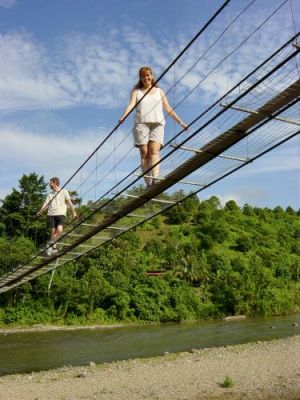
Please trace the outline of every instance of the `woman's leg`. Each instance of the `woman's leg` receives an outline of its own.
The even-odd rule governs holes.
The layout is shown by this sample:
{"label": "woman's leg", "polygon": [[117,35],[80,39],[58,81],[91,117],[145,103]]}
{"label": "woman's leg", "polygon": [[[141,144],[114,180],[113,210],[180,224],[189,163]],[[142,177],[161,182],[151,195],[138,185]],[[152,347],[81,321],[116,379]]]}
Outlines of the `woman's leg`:
{"label": "woman's leg", "polygon": [[[143,173],[147,171],[150,167],[149,162],[149,156],[148,145],[146,144],[147,145],[142,145],[138,146],[140,151],[141,164],[141,168]],[[148,177],[145,177],[145,184],[146,182],[147,186],[150,186],[152,182],[152,178]],[[148,176],[152,175],[150,170],[147,174]]]}
{"label": "woman's leg", "polygon": [[[160,154],[161,144],[157,142],[149,140],[148,145],[148,162],[149,168],[150,168],[154,165],[159,162],[160,158]],[[156,177],[159,177],[159,172],[160,168],[159,163],[158,165],[154,166],[152,170],[151,169],[154,183]]]}

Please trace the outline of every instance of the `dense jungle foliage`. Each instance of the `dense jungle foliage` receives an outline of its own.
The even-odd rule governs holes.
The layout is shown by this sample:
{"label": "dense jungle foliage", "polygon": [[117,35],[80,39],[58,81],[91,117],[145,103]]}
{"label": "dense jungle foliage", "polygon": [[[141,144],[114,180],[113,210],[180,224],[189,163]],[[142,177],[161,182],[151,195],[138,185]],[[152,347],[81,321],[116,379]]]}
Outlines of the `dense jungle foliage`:
{"label": "dense jungle foliage", "polygon": [[[213,196],[209,200],[201,201],[196,196],[192,196],[180,205],[174,207],[91,254],[74,263],[70,263],[56,271],[50,284],[50,274],[44,275],[22,286],[0,295],[0,325],[49,323],[64,324],[110,323],[120,321],[174,321],[217,318],[227,315],[242,314],[249,316],[264,316],[300,312],[300,217],[298,212],[289,207],[285,210],[279,206],[273,209],[252,207],[246,203],[241,209],[232,199],[222,206],[218,198]],[[45,218],[36,218],[36,212],[42,204],[46,191],[45,178],[30,174],[23,175],[19,182],[19,188],[14,190],[2,200],[0,210],[0,276],[25,261],[49,236]],[[149,276],[148,271],[163,271],[160,276]]]}

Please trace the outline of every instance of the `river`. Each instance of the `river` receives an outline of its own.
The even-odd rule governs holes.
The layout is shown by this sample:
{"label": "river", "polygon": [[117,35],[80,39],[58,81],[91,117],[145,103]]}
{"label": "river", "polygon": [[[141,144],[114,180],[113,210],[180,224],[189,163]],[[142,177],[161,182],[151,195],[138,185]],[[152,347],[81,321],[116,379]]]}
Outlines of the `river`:
{"label": "river", "polygon": [[90,362],[100,363],[126,359],[156,356],[167,352],[171,353],[196,349],[237,344],[260,340],[268,340],[300,334],[300,314],[297,315],[249,319],[232,322],[218,321],[205,321],[190,323],[131,326],[108,329],[92,329],[59,331],[17,332],[6,334],[0,334],[0,375],[52,369],[64,366],[86,365]]}

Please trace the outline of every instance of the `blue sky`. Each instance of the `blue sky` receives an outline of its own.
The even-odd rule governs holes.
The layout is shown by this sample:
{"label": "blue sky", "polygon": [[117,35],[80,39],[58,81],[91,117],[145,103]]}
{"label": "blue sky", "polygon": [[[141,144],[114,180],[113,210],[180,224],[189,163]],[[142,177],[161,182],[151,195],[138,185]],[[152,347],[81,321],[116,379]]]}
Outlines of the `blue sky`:
{"label": "blue sky", "polygon": [[[35,172],[48,178],[57,174],[64,183],[69,177],[116,124],[126,105],[131,87],[136,81],[138,68],[142,65],[151,65],[158,76],[199,29],[223,2],[216,0],[35,0],[0,0],[0,198],[4,198],[17,184],[23,173]],[[223,201],[233,198],[240,204],[248,203],[263,207],[292,206],[298,210],[300,197],[300,149],[299,138],[295,138],[237,173],[201,193],[201,198],[217,194]],[[186,104],[178,109],[180,115],[187,123],[256,65],[294,34],[294,26],[291,14],[292,5],[297,30],[299,30],[300,1],[289,0],[244,49],[228,62],[228,75],[223,71],[200,91],[196,91]],[[234,25],[219,47],[219,53],[214,55],[208,63],[233,47],[237,41],[281,4],[284,0],[257,0],[249,9],[242,20]],[[163,80],[161,86],[166,90],[184,71],[216,34],[248,4],[251,0],[232,0],[229,6],[207,34]],[[197,82],[202,70],[194,70],[181,83],[176,90],[168,95],[170,103],[174,102]],[[138,153],[134,152],[130,160],[130,168],[138,164]],[[129,120],[122,126],[121,135],[130,129],[133,121]],[[168,122],[169,131],[173,130],[172,122]]]}

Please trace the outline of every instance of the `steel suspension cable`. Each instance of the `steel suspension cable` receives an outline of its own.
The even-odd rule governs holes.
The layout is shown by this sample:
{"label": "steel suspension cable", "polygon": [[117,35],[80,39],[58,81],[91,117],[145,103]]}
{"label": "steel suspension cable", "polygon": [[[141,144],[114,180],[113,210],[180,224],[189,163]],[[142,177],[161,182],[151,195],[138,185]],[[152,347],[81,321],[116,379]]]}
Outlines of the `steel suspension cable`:
{"label": "steel suspension cable", "polygon": [[[158,212],[154,215],[158,215],[165,211],[170,209],[177,205],[181,202],[197,194],[230,175],[261,157],[299,134],[300,134],[300,130],[296,131],[288,137],[275,144],[261,153],[257,155],[250,160],[236,167],[230,171],[217,178],[205,186],[205,187],[186,195],[183,199],[178,200],[176,203],[168,205],[161,211]],[[74,260],[77,260],[84,256],[86,256],[90,253],[96,250],[102,246],[102,244],[94,247],[93,249],[89,250],[82,254],[74,258]],[[150,216],[142,221],[137,223],[131,228],[129,230],[133,229],[144,223],[148,220],[154,216]],[[118,237],[128,232],[128,231],[124,232],[120,232],[117,236]],[[110,242],[116,238],[114,237],[106,241],[106,244]],[[258,128],[254,128],[255,130]]]}
{"label": "steel suspension cable", "polygon": [[[251,76],[271,59],[281,51],[299,35],[299,33],[289,40],[262,63],[257,67],[237,84],[214,103],[190,123],[189,127],[190,126],[197,121],[215,106],[223,100]],[[139,169],[138,167],[132,171],[121,180],[118,185],[119,185],[123,182]],[[102,199],[114,190],[116,189],[117,185],[115,185],[99,199]],[[199,128],[182,143],[182,144],[191,139],[201,128]],[[163,157],[160,161],[161,162],[176,150],[175,149],[170,151],[167,155]],[[225,108],[219,112],[217,116],[225,112]],[[175,137],[175,139],[185,130],[181,130]],[[234,104],[237,100],[236,100],[227,106],[229,107]],[[137,178],[133,183],[137,182],[139,178]],[[243,96],[246,93],[243,93],[239,98]],[[128,187],[124,189],[121,191],[124,192]],[[249,87],[246,92],[250,92]],[[170,140],[166,145],[170,144],[171,142]],[[143,174],[146,174],[150,171],[147,171]],[[89,217],[88,215],[83,222]],[[112,201],[116,196],[111,199]],[[294,54],[298,51],[296,51],[292,54]]]}
{"label": "steel suspension cable", "polygon": [[[174,110],[188,98],[200,85],[216,69],[225,61],[232,55],[264,25],[272,16],[276,14],[283,5],[287,3],[288,0],[285,0],[246,38],[235,48],[228,54],[212,69],[202,78],[200,82],[191,89],[184,97],[180,102],[173,107]],[[257,0],[252,0],[252,2],[247,5],[227,26],[204,54],[186,71],[184,75],[171,86],[166,93],[168,93],[176,85],[192,70],[215,44],[226,31],[228,32],[229,27],[253,4]],[[112,170],[112,169],[97,182],[98,185]],[[119,162],[120,162],[131,152],[133,148],[127,152]],[[194,119],[188,126],[190,127],[195,121]],[[108,159],[109,155],[102,161],[101,166],[104,161]],[[132,172],[134,173],[140,168],[138,167]],[[86,195],[92,188],[85,192]],[[142,174],[142,176],[148,173],[149,171]],[[182,130],[178,133],[180,134],[184,131]],[[170,143],[167,141],[166,146]],[[174,137],[177,138],[178,134]],[[121,142],[118,146],[122,143]]]}
{"label": "steel suspension cable", "polygon": [[[182,145],[193,137],[203,129],[210,123],[215,119],[225,112],[227,108],[229,108],[242,98],[261,82],[266,78],[264,76],[254,84],[243,93],[240,95],[225,108],[218,112],[208,121],[194,132],[180,144]],[[93,215],[113,200],[120,194],[127,190],[131,185],[131,183],[106,203],[92,212],[93,213],[78,224],[79,225],[83,222],[88,218]],[[296,55],[299,51],[297,50],[270,71],[267,75],[271,75],[275,71]],[[197,120],[211,109],[226,97],[228,93],[227,93],[220,98],[211,106],[197,117],[194,121]],[[237,88],[240,84],[251,76],[255,72],[259,69],[259,65],[256,69],[249,74],[240,82],[232,88],[229,92],[230,93]],[[273,54],[276,54],[284,48],[288,44],[294,39],[294,37],[291,39],[279,49]],[[167,155],[163,157],[160,161],[161,162],[172,154],[177,149],[172,149]],[[116,187],[116,185],[108,191],[100,199],[112,192]],[[130,173],[119,183],[124,182],[133,173]],[[263,65],[273,57],[269,56],[261,65]],[[134,180],[133,184],[141,178],[139,177]],[[180,132],[175,136],[178,137],[181,132]],[[143,174],[146,174],[150,171],[147,171]]]}
{"label": "steel suspension cable", "polygon": [[[262,66],[266,64],[270,59],[276,55],[290,43],[294,40],[297,35],[289,40],[282,46],[251,72],[229,91],[230,93],[237,88],[252,75]],[[102,205],[94,210],[94,212],[92,213],[77,225],[63,235],[62,235],[61,239],[68,235],[71,231],[75,229],[79,226],[85,221],[112,201],[119,195],[129,188],[132,185],[128,185],[119,193]],[[225,112],[226,108],[220,111],[212,118],[187,138],[182,144],[189,140],[194,136],[201,130],[215,119]],[[264,80],[267,77],[265,76],[252,85],[242,94],[236,99],[228,105],[228,107],[232,106],[236,102],[243,97]],[[297,50],[270,71],[268,72],[267,76],[270,76],[273,72],[277,70],[299,52]],[[209,107],[194,120],[198,120],[202,116],[209,111],[222,100],[225,98],[228,93],[227,93],[217,100],[213,105]],[[161,161],[166,158],[176,150],[171,150]],[[115,188],[111,188],[106,194],[110,193]],[[139,178],[138,178],[133,182],[135,183]],[[36,256],[31,259],[32,260],[36,258]],[[123,181],[127,178],[125,178],[121,181]],[[131,176],[129,174],[127,177]],[[179,132],[177,136],[180,134]]]}
{"label": "steel suspension cable", "polygon": [[[231,0],[226,0],[220,7],[204,25],[180,52],[173,60],[157,79],[156,83],[160,81],[175,64],[192,45],[198,38],[217,17],[223,10]],[[66,182],[56,194],[54,197],[56,197],[60,191],[66,187],[66,186],[77,174],[87,163],[93,156],[104,144],[113,134],[119,127],[122,124],[119,122],[107,135],[95,149],[78,168]],[[127,118],[149,92],[152,86],[141,98],[125,117],[124,122]]]}

